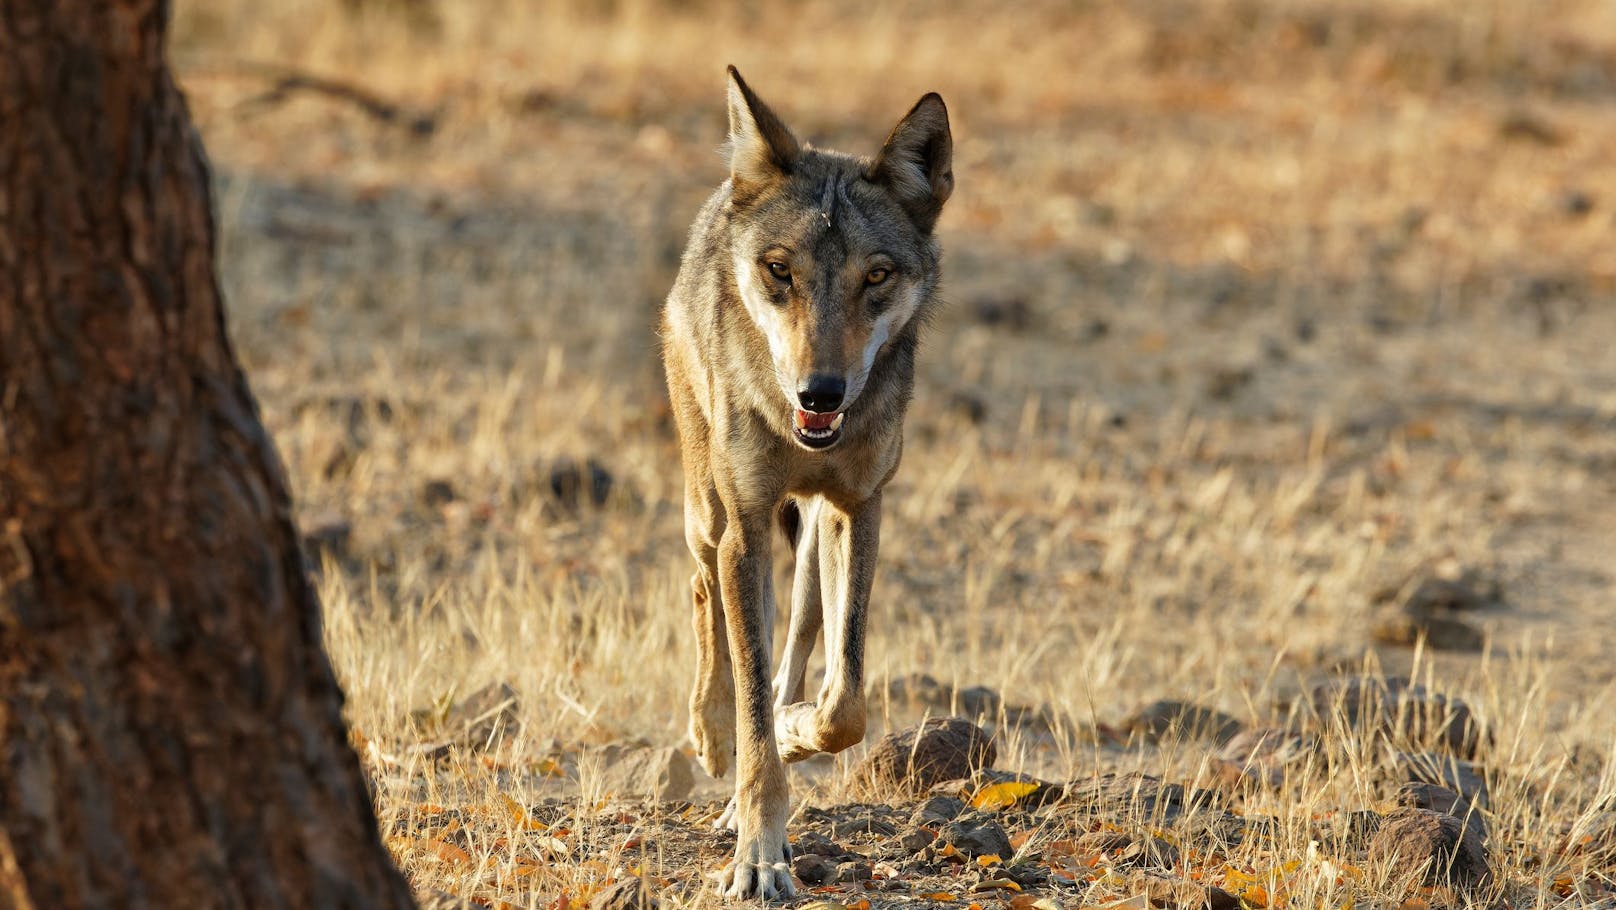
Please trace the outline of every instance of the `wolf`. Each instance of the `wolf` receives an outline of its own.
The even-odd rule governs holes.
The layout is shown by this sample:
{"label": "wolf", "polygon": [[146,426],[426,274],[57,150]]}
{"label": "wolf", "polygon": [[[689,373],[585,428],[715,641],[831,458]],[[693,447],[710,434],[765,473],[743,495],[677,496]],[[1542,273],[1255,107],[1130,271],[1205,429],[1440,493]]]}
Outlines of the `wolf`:
{"label": "wolf", "polygon": [[[726,897],[775,899],[794,896],[786,831],[789,795],[784,763],[846,749],[864,739],[863,657],[868,604],[877,556],[883,488],[898,469],[921,329],[938,293],[941,253],[933,231],[954,185],[950,123],[942,97],[928,93],[899,121],[873,159],[818,149],[799,141],[731,66],[728,71],[728,175],[698,214],[662,318],[663,360],[685,471],[685,538],[697,565],[691,581],[698,660],[690,707],[690,734],[704,769],[718,778],[736,763],[736,791],[720,823],[737,830],[736,855],[716,877]],[[774,616],[771,547],[775,523],[785,525],[796,552],[789,632],[779,671],[771,680]],[[806,663],[823,627],[827,654],[823,681],[813,702],[804,700]]]}

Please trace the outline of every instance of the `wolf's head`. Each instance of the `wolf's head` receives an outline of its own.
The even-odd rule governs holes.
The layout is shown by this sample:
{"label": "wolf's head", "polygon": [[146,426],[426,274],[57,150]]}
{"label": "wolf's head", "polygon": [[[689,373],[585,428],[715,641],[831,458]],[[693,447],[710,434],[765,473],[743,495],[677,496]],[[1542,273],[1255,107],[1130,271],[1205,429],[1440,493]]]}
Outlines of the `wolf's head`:
{"label": "wolf's head", "polygon": [[809,449],[825,449],[839,441],[844,413],[853,408],[888,343],[921,315],[938,282],[939,253],[931,232],[953,186],[951,137],[945,105],[936,93],[925,95],[893,130],[880,153],[872,160],[804,147],[731,66],[728,95],[730,160],[732,187],[729,216],[734,272],[739,296],[767,342],[779,386],[794,414],[795,441]]}

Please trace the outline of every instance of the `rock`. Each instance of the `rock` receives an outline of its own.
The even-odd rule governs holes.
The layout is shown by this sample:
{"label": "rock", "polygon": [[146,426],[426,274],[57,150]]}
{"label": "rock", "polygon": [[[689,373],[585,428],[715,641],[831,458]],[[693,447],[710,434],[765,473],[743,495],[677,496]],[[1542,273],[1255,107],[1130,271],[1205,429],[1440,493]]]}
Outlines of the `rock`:
{"label": "rock", "polygon": [[928,828],[922,827],[914,827],[903,833],[899,838],[899,844],[907,854],[917,854],[930,845],[936,839],[937,834]]}
{"label": "rock", "polygon": [[1002,701],[998,693],[986,686],[972,686],[958,691],[956,698],[959,712],[969,718],[979,720],[985,718],[991,721],[998,714]]}
{"label": "rock", "polygon": [[855,779],[872,788],[895,785],[903,792],[913,794],[924,793],[938,782],[967,777],[976,769],[991,766],[996,757],[996,747],[987,734],[974,724],[957,717],[930,719],[920,725],[888,734],[875,744],[855,771]]}
{"label": "rock", "polygon": [[811,853],[798,856],[793,863],[793,873],[799,881],[808,886],[817,886],[829,884],[836,881],[838,870],[835,862],[820,855]]}
{"label": "rock", "polygon": [[835,858],[845,855],[849,852],[840,845],[821,834],[812,831],[801,834],[793,845],[793,852],[800,855],[812,854],[826,857]]}
{"label": "rock", "polygon": [[874,864],[868,859],[856,859],[842,862],[838,864],[834,881],[840,883],[868,882],[873,878]]}
{"label": "rock", "polygon": [[870,698],[878,698],[882,695],[893,704],[914,708],[925,708],[946,709],[951,701],[948,688],[931,676],[923,673],[913,673],[904,676],[888,679],[883,687],[872,686]]}
{"label": "rock", "polygon": [[952,845],[961,853],[974,859],[979,856],[996,855],[1007,860],[1014,852],[1005,829],[991,816],[978,812],[972,812],[944,825],[938,834],[937,843],[941,845]]}
{"label": "rock", "polygon": [[1514,110],[1501,118],[1498,125],[1498,134],[1503,139],[1550,147],[1562,145],[1566,140],[1564,132],[1535,113],[1527,110]]}
{"label": "rock", "polygon": [[411,712],[410,717],[417,733],[426,739],[433,740],[432,747],[446,750],[454,744],[474,749],[484,748],[520,730],[518,693],[506,683],[494,683],[477,690],[444,710],[418,709]]}
{"label": "rock", "polygon": [[1484,818],[1472,809],[1471,805],[1463,796],[1451,789],[1440,785],[1422,781],[1408,781],[1401,784],[1393,798],[1400,807],[1424,809],[1456,817],[1478,831],[1484,841],[1488,838],[1488,829]]}
{"label": "rock", "polygon": [[552,499],[558,504],[570,510],[576,510],[586,502],[598,507],[605,504],[615,484],[614,477],[601,462],[591,457],[582,463],[570,458],[560,458],[552,466],[549,473],[549,489]]}
{"label": "rock", "polygon": [[1033,325],[1034,315],[1031,307],[1026,300],[1018,297],[983,297],[975,300],[972,305],[977,321],[983,325],[1007,328],[1016,331],[1025,331]]}
{"label": "rock", "polygon": [[1453,791],[1475,806],[1485,809],[1490,806],[1490,791],[1480,768],[1473,763],[1437,753],[1419,753],[1397,752],[1394,757],[1397,769],[1404,781],[1435,784]]}
{"label": "rock", "polygon": [[1318,826],[1313,836],[1323,843],[1332,845],[1339,851],[1345,853],[1358,853],[1366,851],[1383,824],[1382,815],[1369,810],[1354,810],[1329,820]]}
{"label": "rock", "polygon": [[1219,773],[1225,782],[1234,785],[1254,785],[1275,788],[1282,786],[1290,768],[1303,767],[1320,753],[1317,736],[1276,727],[1261,727],[1242,731],[1229,740],[1216,755]]}
{"label": "rock", "polygon": [[1217,794],[1208,790],[1187,790],[1180,785],[1164,782],[1153,776],[1135,773],[1108,773],[1097,777],[1075,780],[1066,784],[1064,804],[1094,814],[1114,819],[1118,817],[1164,823],[1195,811],[1219,807],[1220,800]]}
{"label": "rock", "polygon": [[873,835],[883,837],[895,834],[897,830],[896,826],[882,819],[867,816],[848,818],[835,822],[832,831],[833,837],[844,838],[860,835]]}
{"label": "rock", "polygon": [[1435,650],[1474,653],[1484,649],[1487,637],[1482,630],[1460,618],[1439,613],[1418,613],[1399,608],[1389,608],[1377,612],[1370,622],[1370,639],[1379,644],[1401,647],[1415,647],[1423,640],[1426,645]]}
{"label": "rock", "polygon": [[926,798],[914,811],[910,821],[917,826],[935,827],[949,822],[965,811],[965,803],[958,797],[938,795]]}
{"label": "rock", "polygon": [[1590,194],[1582,190],[1570,189],[1561,194],[1558,201],[1558,209],[1569,218],[1583,218],[1592,212],[1595,206],[1595,200]]}
{"label": "rock", "polygon": [[656,747],[640,744],[614,744],[592,751],[591,755],[600,765],[600,784],[606,792],[623,797],[635,796],[662,802],[683,800],[689,796],[695,783],[690,759],[680,750],[670,747]]}
{"label": "rock", "polygon": [[1003,701],[997,692],[987,686],[971,686],[956,690],[925,673],[913,673],[888,680],[884,687],[872,686],[869,697],[878,701],[883,694],[891,704],[912,709],[928,709],[941,712],[957,712],[959,716],[969,720],[996,719]]}
{"label": "rock", "polygon": [[501,682],[487,685],[456,703],[445,713],[437,728],[445,735],[469,747],[476,748],[486,747],[506,735],[512,735],[520,729],[518,693],[508,684]]}
{"label": "rock", "polygon": [[1222,712],[1191,703],[1169,700],[1159,700],[1141,708],[1123,723],[1124,728],[1153,742],[1168,736],[1182,737],[1226,743],[1241,731],[1242,724],[1233,717]]}
{"label": "rock", "polygon": [[1238,897],[1219,888],[1155,872],[1137,871],[1130,876],[1127,887],[1136,894],[1143,896],[1151,907],[1167,910],[1241,910],[1243,905]]}
{"label": "rock", "polygon": [[1472,569],[1461,572],[1457,578],[1434,576],[1422,578],[1404,585],[1405,594],[1402,598],[1402,608],[1409,613],[1426,614],[1447,611],[1469,611],[1503,606],[1502,584],[1495,579]]}
{"label": "rock", "polygon": [[348,555],[352,534],[352,523],[334,514],[321,514],[305,520],[302,540],[305,551],[317,566],[322,555],[326,554],[339,559],[344,558]]}
{"label": "rock", "polygon": [[1387,736],[1394,744],[1405,743],[1442,750],[1463,758],[1474,758],[1490,737],[1462,699],[1433,693],[1403,677],[1353,677],[1320,684],[1311,693],[1311,707],[1315,718],[1327,727],[1345,726],[1351,734],[1373,737]]}
{"label": "rock", "polygon": [[657,898],[646,889],[644,881],[638,877],[630,877],[619,881],[598,892],[589,903],[590,910],[656,910],[659,905]]}
{"label": "rock", "polygon": [[456,501],[460,498],[455,488],[451,482],[445,479],[435,479],[427,482],[422,488],[420,496],[422,504],[429,508],[437,508]]}
{"label": "rock", "polygon": [[1598,812],[1579,818],[1566,828],[1566,853],[1579,858],[1588,866],[1599,868],[1616,868],[1616,810]]}
{"label": "rock", "polygon": [[947,401],[948,410],[973,425],[980,425],[985,421],[988,415],[987,405],[983,398],[973,393],[962,391],[955,391],[949,397]]}
{"label": "rock", "polygon": [[1388,868],[1413,870],[1423,868],[1423,883],[1469,889],[1487,884],[1492,878],[1486,849],[1479,832],[1450,815],[1419,808],[1401,808],[1388,815],[1371,842],[1369,860]]}
{"label": "rock", "polygon": [[1163,839],[1147,834],[1132,835],[1118,831],[1103,830],[1088,833],[1078,837],[1076,843],[1081,850],[1107,854],[1114,865],[1120,868],[1147,867],[1170,869],[1178,863],[1179,853],[1176,847]]}
{"label": "rock", "polygon": [[971,775],[963,789],[973,799],[987,787],[1008,783],[1033,785],[1033,790],[1015,799],[1014,805],[1019,808],[1038,808],[1059,800],[1064,796],[1065,786],[1020,773],[990,769],[980,769]]}

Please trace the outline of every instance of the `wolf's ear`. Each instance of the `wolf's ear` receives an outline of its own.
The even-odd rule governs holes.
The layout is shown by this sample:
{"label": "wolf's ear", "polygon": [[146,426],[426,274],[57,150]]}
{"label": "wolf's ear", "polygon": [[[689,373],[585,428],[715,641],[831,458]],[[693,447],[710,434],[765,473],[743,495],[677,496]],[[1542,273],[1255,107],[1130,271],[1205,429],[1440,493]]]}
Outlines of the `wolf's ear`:
{"label": "wolf's ear", "polygon": [[800,147],[796,139],[777,116],[747,85],[735,67],[728,67],[729,162],[733,179],[738,187],[768,183],[790,172],[800,154]]}
{"label": "wolf's ear", "polygon": [[954,186],[952,167],[952,143],[946,106],[939,94],[929,93],[923,97],[893,130],[867,175],[870,180],[887,187],[923,232],[930,232]]}

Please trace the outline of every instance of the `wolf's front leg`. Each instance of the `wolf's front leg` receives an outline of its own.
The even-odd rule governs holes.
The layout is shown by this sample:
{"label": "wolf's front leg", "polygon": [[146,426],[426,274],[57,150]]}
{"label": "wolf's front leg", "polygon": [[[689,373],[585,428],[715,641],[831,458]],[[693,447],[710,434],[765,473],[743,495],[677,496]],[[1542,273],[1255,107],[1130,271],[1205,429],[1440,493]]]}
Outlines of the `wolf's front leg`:
{"label": "wolf's front leg", "polygon": [[816,526],[804,533],[818,533],[817,557],[825,619],[826,668],[817,703],[800,702],[777,709],[776,725],[783,760],[798,761],[820,752],[839,752],[863,740],[866,717],[863,668],[868,603],[878,554],[881,498],[879,493],[859,505],[845,509],[826,501],[819,506]]}
{"label": "wolf's front leg", "polygon": [[769,555],[771,516],[767,511],[756,517],[732,516],[719,547],[720,579],[734,674],[738,742],[736,795],[733,806],[737,840],[735,857],[719,877],[726,898],[791,898],[795,893],[789,869],[790,851],[786,838],[789,795],[785,771],[775,744],[769,675],[773,635],[773,608]]}

